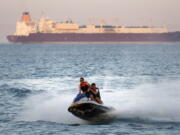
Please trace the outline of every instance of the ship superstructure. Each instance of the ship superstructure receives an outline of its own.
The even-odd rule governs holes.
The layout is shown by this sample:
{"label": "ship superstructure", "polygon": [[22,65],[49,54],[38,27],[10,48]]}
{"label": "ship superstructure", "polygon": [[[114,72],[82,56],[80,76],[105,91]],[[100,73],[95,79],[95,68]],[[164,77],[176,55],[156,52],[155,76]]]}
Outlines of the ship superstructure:
{"label": "ship superstructure", "polygon": [[[175,33],[176,39],[173,35],[173,37],[169,37],[170,34],[165,26],[161,27],[126,27],[122,26],[104,25],[95,25],[91,24],[85,25],[80,26],[80,25],[70,20],[68,20],[65,22],[56,22],[48,18],[43,16],[39,20],[35,20],[31,19],[29,12],[24,12],[22,15],[21,20],[17,22],[16,27],[16,31],[14,35],[11,35],[7,37],[10,42],[119,42],[123,42],[146,41],[166,41],[170,40],[175,41],[180,40],[179,37],[180,34]],[[159,40],[158,39],[159,36]]]}

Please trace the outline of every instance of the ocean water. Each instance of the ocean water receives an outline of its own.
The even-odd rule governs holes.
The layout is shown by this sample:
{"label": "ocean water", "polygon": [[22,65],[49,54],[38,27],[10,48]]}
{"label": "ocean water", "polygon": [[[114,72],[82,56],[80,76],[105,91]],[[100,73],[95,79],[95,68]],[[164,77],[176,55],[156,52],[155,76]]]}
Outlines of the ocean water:
{"label": "ocean water", "polygon": [[[44,45],[0,44],[0,135],[70,135],[68,134],[79,135],[83,134],[90,135],[179,135],[180,133],[180,44],[175,44],[166,43],[162,44],[86,44],[78,44],[52,45],[48,44]],[[77,118],[68,112],[67,109],[74,97],[78,93],[79,77],[84,77],[90,83],[95,82],[100,89],[102,98],[105,105],[116,108],[113,114],[115,117],[110,121],[99,123],[90,123]]]}

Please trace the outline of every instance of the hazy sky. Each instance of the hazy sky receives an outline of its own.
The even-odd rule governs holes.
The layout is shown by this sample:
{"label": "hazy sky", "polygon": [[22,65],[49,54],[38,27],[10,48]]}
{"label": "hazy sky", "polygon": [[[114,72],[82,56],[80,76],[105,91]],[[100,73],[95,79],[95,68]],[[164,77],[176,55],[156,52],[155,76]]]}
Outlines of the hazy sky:
{"label": "hazy sky", "polygon": [[1,19],[0,24],[0,41],[4,42],[7,34],[14,34],[15,30],[16,21],[20,19],[22,12],[26,10],[30,12],[33,18],[38,19],[41,15],[43,11],[46,15],[50,18],[56,21],[62,21],[68,18],[70,18],[75,22],[82,24],[91,22],[100,23],[100,20],[105,19],[107,24],[130,25],[149,25],[160,26],[165,25],[171,30],[180,30],[180,0],[0,0],[0,15]]}

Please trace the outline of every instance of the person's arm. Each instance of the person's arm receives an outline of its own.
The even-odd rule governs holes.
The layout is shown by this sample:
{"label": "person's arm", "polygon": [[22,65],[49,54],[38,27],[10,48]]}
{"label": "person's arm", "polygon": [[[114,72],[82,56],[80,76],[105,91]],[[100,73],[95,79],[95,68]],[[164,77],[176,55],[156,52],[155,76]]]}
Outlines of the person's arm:
{"label": "person's arm", "polygon": [[80,84],[79,86],[79,92],[80,94],[82,90],[81,89]]}
{"label": "person's arm", "polygon": [[96,88],[96,94],[98,94],[99,93],[100,95],[99,88]]}
{"label": "person's arm", "polygon": [[87,91],[90,92],[91,91],[90,86]]}
{"label": "person's arm", "polygon": [[96,92],[91,89],[90,90],[91,92],[96,95],[98,93]]}

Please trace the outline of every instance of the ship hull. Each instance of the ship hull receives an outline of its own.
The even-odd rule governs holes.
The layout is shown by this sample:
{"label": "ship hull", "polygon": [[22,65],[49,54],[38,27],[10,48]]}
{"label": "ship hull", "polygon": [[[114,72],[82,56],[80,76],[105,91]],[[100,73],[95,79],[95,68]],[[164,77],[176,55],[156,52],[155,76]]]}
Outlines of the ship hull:
{"label": "ship hull", "polygon": [[88,34],[78,33],[56,33],[58,34],[52,33],[33,33],[27,36],[21,36],[11,35],[7,36],[7,38],[9,42],[18,43],[45,43],[49,42],[53,43],[68,42],[66,43],[73,42],[179,42],[180,40],[180,32],[174,32],[170,33],[92,33]]}

